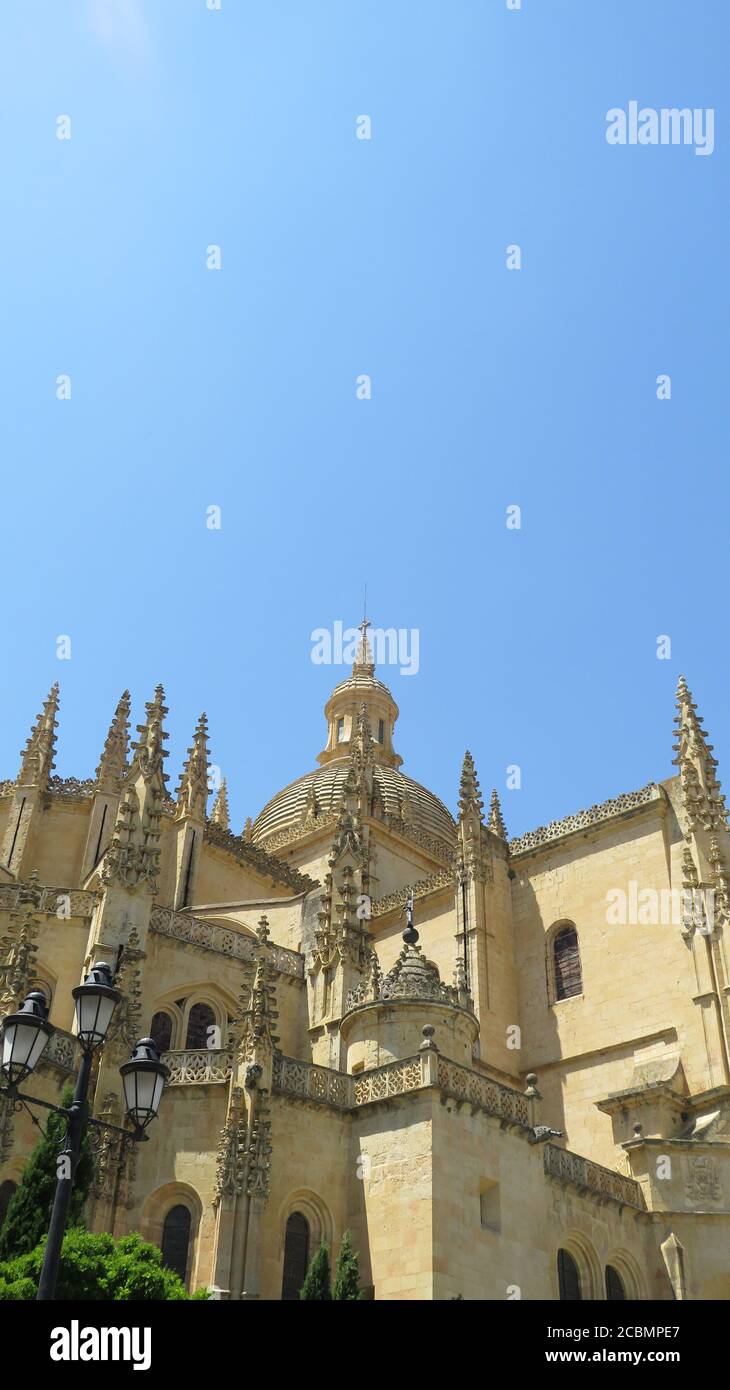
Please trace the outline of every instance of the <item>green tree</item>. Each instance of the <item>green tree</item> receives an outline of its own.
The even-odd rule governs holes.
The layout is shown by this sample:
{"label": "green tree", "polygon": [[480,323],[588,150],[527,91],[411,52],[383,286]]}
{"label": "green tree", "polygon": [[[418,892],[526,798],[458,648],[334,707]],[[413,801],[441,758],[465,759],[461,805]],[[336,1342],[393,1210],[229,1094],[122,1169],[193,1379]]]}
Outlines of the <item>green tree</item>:
{"label": "green tree", "polygon": [[343,1236],[338,1255],[332,1297],[334,1301],[360,1301],[361,1295],[359,1277],[359,1262],[357,1253],[352,1248],[350,1233],[346,1231]]}
{"label": "green tree", "polygon": [[332,1297],[328,1248],[323,1241],[311,1262],[299,1295],[300,1300],[307,1301],[331,1301]]}
{"label": "green tree", "polygon": [[[186,1300],[190,1297],[178,1275],[163,1265],[161,1251],[135,1233],[116,1240],[108,1233],[93,1234],[77,1228],[67,1232],[63,1242],[56,1297],[63,1300],[84,1301],[141,1301]],[[45,1247],[45,1238],[34,1250],[0,1265],[0,1301],[29,1300],[35,1298]],[[209,1297],[207,1290],[199,1290],[193,1297],[197,1300]]]}
{"label": "green tree", "polygon": [[[66,1126],[65,1116],[51,1112],[46,1127],[26,1165],[20,1182],[10,1201],[0,1235],[0,1262],[33,1251],[48,1230],[56,1184],[58,1155],[63,1143]],[[94,1173],[94,1159],[88,1128],[83,1139],[75,1174],[68,1221],[69,1227],[78,1226]],[[66,1109],[73,1100],[73,1089],[69,1084],[63,1091],[60,1104]]]}

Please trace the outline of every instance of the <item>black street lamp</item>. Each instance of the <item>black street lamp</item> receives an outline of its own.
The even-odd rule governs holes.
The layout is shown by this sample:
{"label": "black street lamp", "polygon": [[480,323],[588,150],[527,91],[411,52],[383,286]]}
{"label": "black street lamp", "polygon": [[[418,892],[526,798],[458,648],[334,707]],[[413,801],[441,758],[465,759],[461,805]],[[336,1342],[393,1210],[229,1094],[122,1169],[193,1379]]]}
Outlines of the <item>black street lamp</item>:
{"label": "black street lamp", "polygon": [[145,1129],[156,1115],[169,1070],[161,1061],[153,1039],[145,1038],[136,1045],[132,1057],[120,1067],[131,1130],[102,1122],[89,1115],[88,1092],[94,1052],[104,1044],[114,1010],[121,996],[113,986],[109,964],[102,962],[94,965],[83,983],[71,991],[75,1001],[77,1035],[83,1053],[71,1106],[66,1108],[21,1093],[17,1088],[36,1067],[54,1030],[48,1022],[45,997],[41,991],[30,992],[20,1010],[2,1020],[3,1036],[2,1071],[8,1084],[0,1092],[12,1100],[37,1105],[65,1116],[68,1122],[63,1148],[59,1154],[58,1175],[50,1224],[37,1295],[37,1300],[50,1300],[54,1298],[74,1178],[82,1141],[87,1124],[106,1132],[121,1134],[124,1142],[147,1140]]}

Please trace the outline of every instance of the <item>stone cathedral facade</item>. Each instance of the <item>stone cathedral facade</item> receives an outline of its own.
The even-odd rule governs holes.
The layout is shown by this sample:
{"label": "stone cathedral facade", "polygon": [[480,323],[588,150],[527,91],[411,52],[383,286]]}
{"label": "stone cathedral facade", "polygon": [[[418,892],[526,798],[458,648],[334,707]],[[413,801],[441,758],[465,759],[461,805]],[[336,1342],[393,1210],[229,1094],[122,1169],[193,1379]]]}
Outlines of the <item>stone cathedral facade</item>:
{"label": "stone cathedral facade", "polygon": [[[45,989],[56,1031],[32,1083],[36,1094],[55,1099],[77,1064],[71,991],[94,961],[109,961],[122,997],[93,1082],[95,1113],[123,1121],[119,1066],[139,1036],[154,1035],[171,1072],[150,1142],[102,1151],[86,1215],[91,1229],[143,1233],[193,1287],[209,1285],[222,1300],[296,1298],[307,1261],[322,1239],[335,1255],[345,1229],[358,1251],[365,1295],[377,1299],[728,1299],[730,1284],[730,844],[716,762],[686,684],[678,685],[673,775],[510,841],[496,793],[486,814],[472,757],[464,756],[456,813],[403,771],[395,745],[398,707],[375,672],[366,624],[352,674],[336,686],[325,707],[326,741],[315,766],[274,797],[240,835],[230,829],[225,782],[209,808],[209,732],[201,715],[174,797],[165,778],[165,696],[158,686],[131,740],[129,695],[120,699],[93,780],[53,776],[59,697],[55,685],[30,733],[16,778],[0,784],[0,1015],[18,1006],[32,985]],[[0,1217],[35,1140],[29,1116],[0,1100]]]}

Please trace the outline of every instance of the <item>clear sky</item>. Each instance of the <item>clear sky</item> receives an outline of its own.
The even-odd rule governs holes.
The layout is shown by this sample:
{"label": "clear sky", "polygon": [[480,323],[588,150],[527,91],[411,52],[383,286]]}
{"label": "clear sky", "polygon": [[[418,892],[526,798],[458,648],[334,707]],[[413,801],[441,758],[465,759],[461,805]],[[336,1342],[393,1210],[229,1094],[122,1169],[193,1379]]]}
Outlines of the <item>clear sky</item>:
{"label": "clear sky", "polygon": [[[200,710],[209,713],[212,756],[227,775],[235,830],[280,787],[311,768],[324,740],[323,701],[346,670],[311,663],[311,631],[360,621],[365,581],[373,623],[420,632],[419,673],[379,670],[402,709],[395,740],[406,770],[455,806],[463,749],[472,749],[484,791],[497,784],[511,834],[671,774],[673,696],[680,670],[688,677],[730,788],[730,722],[727,704],[728,301],[727,0],[524,0],[518,12],[498,0],[222,0],[219,12],[199,0],[26,0],[2,6],[0,21],[3,495],[5,520],[0,775],[13,778],[30,725],[52,680],[62,683],[57,773],[92,776],[119,692],[130,687],[136,721],[158,680],[168,692],[172,788]],[[715,152],[700,157],[693,146],[609,146],[605,113],[635,99],[640,107],[715,110]],[[522,790],[505,789],[510,764],[521,766]],[[507,246],[521,246],[522,269],[506,269]],[[657,399],[657,376],[671,376],[671,399]],[[508,506],[521,507],[521,530],[506,527]],[[356,397],[360,375],[371,376],[371,400]],[[657,659],[657,637],[671,638],[671,658]],[[221,270],[206,267],[211,245],[220,246]],[[71,638],[71,659],[58,659],[58,637]]]}

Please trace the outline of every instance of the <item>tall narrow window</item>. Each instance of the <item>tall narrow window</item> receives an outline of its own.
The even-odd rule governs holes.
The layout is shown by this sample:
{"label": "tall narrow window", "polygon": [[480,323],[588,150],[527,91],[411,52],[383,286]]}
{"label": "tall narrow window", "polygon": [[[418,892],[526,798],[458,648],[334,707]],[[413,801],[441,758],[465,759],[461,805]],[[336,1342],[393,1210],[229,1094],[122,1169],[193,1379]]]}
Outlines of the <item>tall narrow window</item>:
{"label": "tall narrow window", "polygon": [[608,1301],[626,1301],[626,1295],[623,1281],[618,1271],[612,1265],[607,1265],[605,1271],[606,1293],[606,1297]]}
{"label": "tall narrow window", "polygon": [[567,1250],[559,1249],[557,1261],[559,1287],[559,1295],[560,1301],[581,1301],[581,1292],[579,1271],[574,1259]]}
{"label": "tall narrow window", "polygon": [[308,1222],[301,1212],[293,1212],[287,1220],[285,1235],[282,1293],[282,1301],[293,1301],[298,1299],[300,1290],[306,1276],[309,1260],[309,1249],[310,1239]]}
{"label": "tall narrow window", "polygon": [[344,740],[344,717],[340,717],[337,721],[337,741],[338,743]]}
{"label": "tall narrow window", "polygon": [[172,1029],[172,1020],[169,1014],[164,1011],[157,1011],[152,1018],[150,1032],[159,1053],[169,1050],[171,1045]]}
{"label": "tall narrow window", "polygon": [[203,1049],[214,1045],[216,1018],[214,1011],[208,1004],[200,1002],[193,1005],[188,1017],[186,1048],[191,1049]]}
{"label": "tall narrow window", "polygon": [[582,980],[580,956],[577,931],[573,925],[566,925],[558,930],[553,939],[552,948],[553,961],[554,999],[559,1000],[582,994]]}
{"label": "tall narrow window", "polygon": [[16,1189],[16,1184],[10,1180],[5,1180],[0,1186],[0,1229],[4,1223],[10,1201]]}
{"label": "tall narrow window", "polygon": [[181,1204],[175,1206],[168,1212],[163,1225],[162,1246],[162,1258],[165,1265],[179,1275],[182,1280],[186,1279],[191,1220],[191,1213],[187,1207]]}
{"label": "tall narrow window", "polygon": [[385,741],[385,724],[383,719],[380,718],[378,726],[378,741],[382,746]]}

